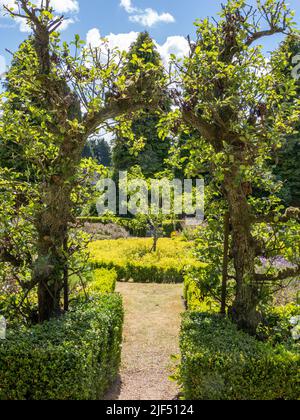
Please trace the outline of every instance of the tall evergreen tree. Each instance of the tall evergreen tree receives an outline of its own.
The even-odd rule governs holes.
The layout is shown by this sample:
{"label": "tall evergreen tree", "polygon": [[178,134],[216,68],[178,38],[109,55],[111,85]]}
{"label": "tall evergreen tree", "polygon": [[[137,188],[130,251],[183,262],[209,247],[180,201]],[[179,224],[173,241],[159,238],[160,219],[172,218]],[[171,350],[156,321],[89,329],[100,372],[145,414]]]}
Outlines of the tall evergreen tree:
{"label": "tall evergreen tree", "polygon": [[[22,103],[19,99],[19,95],[21,86],[21,83],[16,82],[18,75],[25,71],[30,66],[32,67],[38,64],[34,53],[33,40],[31,36],[30,38],[20,44],[18,54],[14,55],[12,62],[4,83],[4,88],[11,96],[11,109],[17,112],[22,110]],[[32,179],[33,172],[30,168],[30,164],[25,156],[25,150],[21,143],[14,139],[5,140],[0,138],[0,167],[7,167],[5,168],[13,169],[26,177],[30,173]],[[31,102],[35,102],[34,97]],[[22,57],[22,62],[20,57]]]}
{"label": "tall evergreen tree", "polygon": [[[278,179],[283,182],[283,188],[281,192],[281,197],[287,206],[291,206],[300,207],[300,120],[296,127],[295,132],[292,136],[287,136],[282,148],[275,155],[273,163],[274,172]],[[287,38],[287,39],[282,48],[286,49],[287,59],[291,62],[294,57],[300,54],[300,37],[295,35]],[[297,84],[298,99],[300,97],[300,79]],[[290,65],[286,72],[286,76],[291,78]]]}
{"label": "tall evergreen tree", "polygon": [[[171,140],[167,139],[163,141],[159,138],[157,127],[160,117],[152,110],[145,108],[138,118],[132,121],[132,129],[135,139],[143,138],[144,142],[142,149],[137,153],[133,154],[131,150],[131,146],[125,138],[121,137],[116,137],[113,150],[113,163],[116,176],[118,172],[127,170],[131,167],[136,165],[140,166],[145,177],[153,177],[157,173],[163,171],[165,167],[164,162],[168,155]],[[161,68],[161,72],[163,75],[163,67],[161,58],[148,32],[142,32],[138,37],[136,41],[132,45],[129,52],[129,58],[128,71],[135,72],[138,68],[137,59],[143,59],[146,64],[150,63]],[[166,111],[170,111],[170,105],[167,98],[164,105]]]}
{"label": "tall evergreen tree", "polygon": [[96,136],[96,137],[89,140],[85,146],[83,152],[83,157],[86,158],[92,158],[96,160],[98,164],[100,164],[106,167],[112,166],[111,165],[111,150],[110,146],[106,140],[102,138],[100,138]]}

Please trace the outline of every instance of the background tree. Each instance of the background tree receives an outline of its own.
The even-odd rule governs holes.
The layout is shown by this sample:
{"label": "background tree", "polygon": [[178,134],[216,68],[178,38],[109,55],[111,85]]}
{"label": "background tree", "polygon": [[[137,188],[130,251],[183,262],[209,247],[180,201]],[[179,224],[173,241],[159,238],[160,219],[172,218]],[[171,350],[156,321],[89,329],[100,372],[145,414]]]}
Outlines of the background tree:
{"label": "background tree", "polygon": [[[275,175],[284,185],[280,194],[286,206],[291,206],[300,207],[300,138],[300,123],[298,122],[292,135],[287,136],[282,145],[282,148],[276,151],[271,162]],[[286,54],[287,55],[288,65],[284,72],[285,76],[289,78],[293,77],[290,68],[293,65],[292,61],[295,56],[299,55],[300,51],[300,39],[299,34],[294,34],[294,36],[289,36],[281,47]],[[297,84],[297,96],[300,97],[300,83],[298,79]]]}
{"label": "background tree", "polygon": [[[135,217],[136,221],[147,225],[153,241],[150,252],[156,252],[159,239],[164,235],[163,226],[164,222],[173,222],[174,226],[177,219],[177,215],[175,210],[182,201],[182,195],[175,194],[175,189],[169,188],[173,178],[171,173],[165,172],[156,175],[156,178],[146,178],[139,166],[132,166],[129,171],[126,178],[122,179],[119,186],[123,191],[127,191],[127,195],[124,193],[125,202],[122,204],[128,206],[129,213]],[[128,189],[127,182],[130,188]]]}
{"label": "background tree", "polygon": [[[257,309],[266,283],[299,275],[299,249],[286,252],[272,241],[272,247],[266,246],[271,235],[260,235],[257,226],[263,215],[270,215],[268,220],[279,222],[280,216],[275,216],[279,209],[276,200],[258,200],[252,196],[253,186],[267,181],[263,175],[266,168],[265,160],[275,148],[280,147],[283,137],[298,117],[293,111],[292,101],[295,95],[295,82],[283,76],[282,70],[287,63],[285,56],[281,51],[274,55],[271,64],[267,61],[257,43],[261,38],[279,33],[287,33],[290,29],[292,18],[284,2],[270,0],[257,2],[257,7],[248,6],[246,2],[230,0],[223,8],[218,22],[207,19],[197,22],[197,39],[195,44],[191,44],[190,56],[184,60],[183,64],[178,63],[180,81],[178,89],[173,91],[173,96],[179,109],[161,123],[163,132],[163,125],[180,118],[184,127],[199,131],[198,142],[193,142],[193,155],[206,156],[212,170],[214,178],[219,184],[225,200],[225,211],[229,212],[232,241],[231,253],[233,263],[235,286],[235,295],[230,314],[239,327],[254,334],[260,319]],[[257,273],[257,265],[261,256],[272,257],[276,253],[288,255],[296,265],[275,275],[270,267],[263,273]],[[292,227],[290,232],[296,241],[297,235]],[[196,172],[199,159],[195,158]]]}
{"label": "background tree", "polygon": [[[11,97],[10,105],[12,110],[21,111],[22,107],[22,103],[20,99],[20,85],[14,82],[17,74],[22,72],[23,70],[26,71],[26,67],[30,66],[32,61],[37,61],[33,51],[33,41],[32,37],[30,37],[22,43],[19,48],[19,54],[24,56],[22,62],[17,55],[13,57],[9,72],[3,84],[5,89]],[[28,177],[30,172],[30,178],[34,177],[33,171],[30,168],[30,163],[24,155],[22,145],[14,139],[8,141],[0,138],[0,166],[8,168],[12,168],[22,174],[24,178]]]}
{"label": "background tree", "polygon": [[[146,103],[149,109],[158,107],[162,89],[156,81],[158,76],[154,65],[145,67],[142,60],[139,61],[139,72],[132,73],[123,66],[126,56],[116,51],[108,53],[108,47],[104,44],[96,50],[84,45],[77,35],[73,44],[60,44],[57,31],[65,18],[54,16],[49,0],[39,2],[38,7],[27,0],[19,0],[14,9],[5,8],[9,14],[26,20],[33,32],[32,41],[30,48],[31,61],[22,50],[15,56],[22,67],[22,72],[16,71],[10,74],[9,83],[18,90],[17,99],[23,105],[18,110],[14,105],[16,99],[14,93],[8,91],[4,105],[0,137],[6,143],[20,144],[24,155],[35,170],[35,200],[28,203],[22,203],[21,207],[12,204],[15,213],[10,215],[10,220],[16,220],[20,214],[20,208],[30,210],[33,233],[31,240],[36,252],[36,258],[29,263],[31,282],[38,286],[38,300],[39,322],[61,314],[61,293],[64,287],[64,278],[69,259],[65,249],[69,238],[70,227],[74,222],[74,210],[80,175],[80,166],[83,149],[88,138],[99,130],[102,123],[132,113],[144,108]],[[14,258],[13,233],[8,230],[4,234],[10,240],[2,239],[0,243],[0,261],[10,267],[24,263]],[[12,171],[3,168],[1,180],[1,194],[7,194],[6,185],[16,188],[18,180]],[[23,183],[22,188],[28,191],[30,186]],[[9,224],[7,217],[3,212],[4,223]]]}
{"label": "background tree", "polygon": [[[170,145],[170,141],[167,137],[164,141],[158,137],[157,125],[159,121],[159,114],[146,106],[132,122],[132,131],[135,141],[133,142],[125,138],[121,135],[114,139],[113,156],[113,163],[116,177],[119,171],[126,171],[131,167],[137,165],[141,167],[143,173],[147,178],[154,177],[156,173],[161,172],[165,169],[165,160],[168,156]],[[138,69],[137,59],[142,59],[145,63],[154,65],[162,77],[163,69],[162,61],[153,41],[147,31],[139,34],[137,40],[132,44],[128,55],[130,60],[128,66],[129,72],[135,73]],[[167,111],[171,110],[167,96],[163,103],[163,109]]]}
{"label": "background tree", "polygon": [[97,161],[97,163],[106,167],[110,167],[112,162],[111,152],[111,148],[108,142],[104,139],[97,136],[93,138],[89,139],[84,148],[83,153],[83,157],[87,158],[91,158]]}

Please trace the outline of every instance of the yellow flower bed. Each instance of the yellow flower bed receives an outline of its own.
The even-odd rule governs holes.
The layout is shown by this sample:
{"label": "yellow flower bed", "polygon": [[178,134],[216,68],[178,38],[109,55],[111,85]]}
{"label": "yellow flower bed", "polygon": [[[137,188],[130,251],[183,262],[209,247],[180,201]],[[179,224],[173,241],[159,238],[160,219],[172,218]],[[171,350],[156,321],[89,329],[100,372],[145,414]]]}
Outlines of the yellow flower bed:
{"label": "yellow flower bed", "polygon": [[89,247],[91,256],[90,259],[94,268],[114,268],[118,275],[118,280],[141,282],[174,283],[182,282],[185,271],[190,267],[199,267],[202,265],[193,257],[191,244],[179,238],[173,239],[163,238],[158,241],[158,248],[156,253],[151,252],[152,242],[151,238],[132,238],[128,239],[106,240],[92,242]]}

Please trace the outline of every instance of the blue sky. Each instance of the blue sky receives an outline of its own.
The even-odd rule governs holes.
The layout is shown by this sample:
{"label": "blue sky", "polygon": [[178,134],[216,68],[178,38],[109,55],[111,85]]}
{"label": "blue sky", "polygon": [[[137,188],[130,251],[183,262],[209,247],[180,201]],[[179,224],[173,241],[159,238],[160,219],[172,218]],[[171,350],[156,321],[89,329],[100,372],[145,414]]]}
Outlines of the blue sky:
{"label": "blue sky", "polygon": [[[221,0],[52,0],[58,14],[62,12],[69,18],[62,33],[62,38],[66,40],[72,40],[75,33],[95,44],[99,41],[100,36],[108,36],[113,46],[117,45],[126,48],[134,39],[138,32],[147,29],[158,44],[161,54],[166,57],[170,52],[174,53],[183,54],[186,47],[185,37],[190,34],[192,37],[195,32],[193,25],[194,19],[214,15],[220,10]],[[8,18],[0,17],[0,70],[3,71],[4,63],[9,64],[10,56],[4,49],[15,51],[20,43],[28,36],[25,25],[19,22],[15,23]],[[288,0],[289,5],[296,11],[296,20],[300,29],[300,0]],[[272,50],[280,38],[276,37],[265,42],[266,51]],[[14,0],[0,0],[0,4],[14,3]],[[249,0],[250,3],[255,1]]]}

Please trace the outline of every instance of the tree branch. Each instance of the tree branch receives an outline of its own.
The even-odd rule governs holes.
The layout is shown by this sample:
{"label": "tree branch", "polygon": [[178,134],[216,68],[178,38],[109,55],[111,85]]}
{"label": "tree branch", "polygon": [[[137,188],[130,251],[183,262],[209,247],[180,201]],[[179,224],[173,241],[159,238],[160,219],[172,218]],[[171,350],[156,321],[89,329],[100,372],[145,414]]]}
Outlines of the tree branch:
{"label": "tree branch", "polygon": [[195,114],[192,110],[189,110],[183,107],[182,110],[182,115],[183,119],[186,124],[190,125],[201,134],[204,138],[208,139],[217,151],[223,150],[222,149],[222,144],[218,140],[215,127],[206,121],[202,118],[196,115]]}
{"label": "tree branch", "polygon": [[295,268],[288,268],[279,272],[277,275],[260,274],[256,274],[254,279],[258,282],[267,282],[276,283],[276,282],[285,280],[289,278],[294,278],[300,276],[300,266],[299,266]]}
{"label": "tree branch", "polygon": [[17,268],[21,267],[23,263],[22,260],[19,259],[12,254],[6,249],[4,247],[0,247],[0,262],[7,263],[11,264],[12,265]]}
{"label": "tree branch", "polygon": [[294,220],[300,222],[300,208],[294,207],[290,207],[288,208],[287,208],[284,214],[279,216],[274,214],[265,215],[261,215],[261,216],[255,218],[254,222],[257,223],[271,223],[269,224],[276,223],[285,223],[289,221],[290,220]]}
{"label": "tree branch", "polygon": [[88,136],[94,133],[101,124],[108,120],[117,118],[122,115],[131,113],[145,108],[155,110],[159,109],[158,108],[164,93],[160,88],[153,83],[156,77],[155,73],[151,72],[141,75],[139,80],[133,83],[129,82],[127,90],[122,95],[110,97],[107,104],[99,110],[94,112],[88,112],[84,118],[83,124],[85,128],[85,132]]}
{"label": "tree branch", "polygon": [[271,36],[275,34],[285,33],[286,28],[284,27],[275,27],[268,30],[267,30],[256,32],[251,35],[250,35],[245,44],[245,45],[249,47],[250,46],[256,41],[264,37]]}
{"label": "tree branch", "polygon": [[134,100],[131,98],[123,98],[113,99],[105,106],[101,109],[93,113],[87,113],[84,119],[83,124],[85,128],[85,134],[88,136],[94,133],[101,124],[108,120],[113,119],[125,114],[129,114],[144,108],[157,110],[159,105],[159,99],[155,100],[149,101],[149,98],[143,97],[138,100]]}
{"label": "tree branch", "polygon": [[285,33],[289,26],[288,23],[288,17],[291,13],[289,9],[286,8],[285,1],[283,0],[282,1],[278,1],[275,8],[271,5],[266,4],[264,5],[262,4],[259,9],[261,13],[261,16],[259,20],[264,19],[267,24],[269,28],[265,30],[259,30],[258,26],[259,22],[258,20],[255,25],[257,30],[256,32],[249,32],[250,34],[246,42],[246,46],[251,46],[254,42],[264,37],[271,36],[278,33]]}

